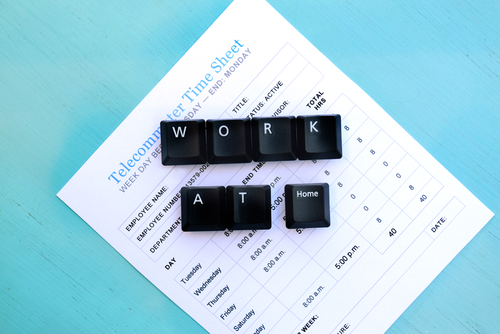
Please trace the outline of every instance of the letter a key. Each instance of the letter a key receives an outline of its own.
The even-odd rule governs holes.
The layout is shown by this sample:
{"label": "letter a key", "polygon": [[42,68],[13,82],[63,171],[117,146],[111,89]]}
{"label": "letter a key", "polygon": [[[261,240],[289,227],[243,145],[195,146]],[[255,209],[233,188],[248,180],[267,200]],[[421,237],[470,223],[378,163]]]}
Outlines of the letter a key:
{"label": "letter a key", "polygon": [[185,187],[181,188],[181,217],[182,223],[181,227],[183,231],[218,231],[225,230],[226,215],[225,188],[221,186],[215,186],[211,187]]}

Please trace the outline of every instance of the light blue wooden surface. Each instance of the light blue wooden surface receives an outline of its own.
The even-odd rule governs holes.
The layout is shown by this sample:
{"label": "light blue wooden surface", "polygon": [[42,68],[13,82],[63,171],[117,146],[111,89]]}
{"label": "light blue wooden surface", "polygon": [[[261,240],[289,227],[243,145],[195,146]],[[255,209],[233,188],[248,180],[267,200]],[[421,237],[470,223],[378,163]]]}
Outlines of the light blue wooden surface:
{"label": "light blue wooden surface", "polygon": [[[229,0],[205,1],[99,1],[95,0],[34,2],[26,0],[0,0],[0,256],[0,333],[145,333],[204,333],[203,329],[151,284],[85,223],[54,195],[58,191],[229,4]],[[500,5],[497,0],[383,1],[354,0],[326,1],[269,0],[271,4],[334,63],[370,95],[454,175],[496,214],[500,213]],[[388,333],[498,333],[500,328],[500,220],[497,215],[448,266],[394,324]]]}

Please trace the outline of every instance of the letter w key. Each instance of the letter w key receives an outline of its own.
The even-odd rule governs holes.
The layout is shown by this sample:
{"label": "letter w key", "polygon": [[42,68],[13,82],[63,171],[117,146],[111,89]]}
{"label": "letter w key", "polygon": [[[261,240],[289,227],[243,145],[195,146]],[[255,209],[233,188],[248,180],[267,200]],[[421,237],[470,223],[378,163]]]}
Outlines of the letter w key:
{"label": "letter w key", "polygon": [[[187,126],[184,126],[183,128],[180,126],[179,125],[176,129],[176,127],[172,127],[172,128],[175,138],[179,138],[179,134],[180,136],[180,137],[184,138],[186,133]],[[176,130],[177,128],[177,132]]]}
{"label": "letter w key", "polygon": [[207,161],[206,151],[205,128],[205,120],[191,120],[189,121],[162,121],[160,125],[162,148],[162,164],[166,166],[171,165],[200,164]]}

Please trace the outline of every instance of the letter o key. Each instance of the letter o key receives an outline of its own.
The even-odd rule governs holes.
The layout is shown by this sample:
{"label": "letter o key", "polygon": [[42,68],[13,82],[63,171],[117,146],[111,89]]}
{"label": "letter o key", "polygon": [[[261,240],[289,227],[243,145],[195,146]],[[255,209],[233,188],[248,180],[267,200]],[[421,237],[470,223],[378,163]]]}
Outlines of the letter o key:
{"label": "letter o key", "polygon": [[[222,137],[226,137],[229,133],[229,128],[225,125],[223,125],[219,127],[219,135]],[[223,130],[225,130],[225,133],[223,133]]]}

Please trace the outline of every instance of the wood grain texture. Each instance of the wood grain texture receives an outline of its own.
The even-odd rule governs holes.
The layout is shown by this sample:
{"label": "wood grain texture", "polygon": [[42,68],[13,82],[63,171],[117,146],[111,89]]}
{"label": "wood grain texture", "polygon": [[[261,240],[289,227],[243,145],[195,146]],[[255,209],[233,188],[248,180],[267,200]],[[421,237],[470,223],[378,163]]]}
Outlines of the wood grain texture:
{"label": "wood grain texture", "polygon": [[[230,0],[202,1],[198,0],[134,2],[83,0],[77,3],[64,1],[36,2],[25,0],[1,0],[0,5],[0,168],[2,179],[0,186],[0,333],[53,333],[140,332],[201,333],[206,332],[140,274],[82,220],[54,195],[223,11]],[[454,175],[496,214],[500,212],[500,57],[500,3],[496,1],[392,1],[376,2],[364,0],[338,1],[317,0],[313,1],[269,0],[271,4],[334,63],[371,96]],[[496,333],[500,327],[500,219],[496,215],[392,326],[388,333]]]}

